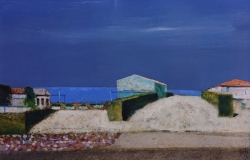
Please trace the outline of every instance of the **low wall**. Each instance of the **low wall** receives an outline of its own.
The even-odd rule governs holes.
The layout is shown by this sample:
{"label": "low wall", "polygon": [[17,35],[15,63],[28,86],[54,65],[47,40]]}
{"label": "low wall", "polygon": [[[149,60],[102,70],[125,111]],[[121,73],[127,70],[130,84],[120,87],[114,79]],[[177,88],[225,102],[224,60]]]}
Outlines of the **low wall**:
{"label": "low wall", "polygon": [[23,106],[0,106],[0,113],[20,113],[25,112],[30,110],[30,108]]}
{"label": "low wall", "polygon": [[[62,110],[88,110],[87,106],[81,106],[77,107],[71,106],[66,106],[65,109]],[[102,109],[103,107],[103,105],[93,105],[93,108],[96,109]],[[59,110],[62,108],[59,106],[52,106],[51,109],[55,110]]]}

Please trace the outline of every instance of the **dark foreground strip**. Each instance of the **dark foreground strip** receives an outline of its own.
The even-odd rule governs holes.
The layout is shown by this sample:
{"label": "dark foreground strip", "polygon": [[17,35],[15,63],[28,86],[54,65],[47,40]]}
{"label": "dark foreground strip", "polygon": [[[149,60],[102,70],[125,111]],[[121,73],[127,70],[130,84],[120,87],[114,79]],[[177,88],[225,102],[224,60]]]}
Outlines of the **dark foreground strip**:
{"label": "dark foreground strip", "polygon": [[72,160],[85,159],[96,160],[94,159],[103,160],[127,160],[127,159],[131,160],[135,159],[146,160],[167,160],[171,159],[176,160],[184,160],[182,159],[189,160],[250,160],[250,148],[232,148],[234,149],[226,148],[200,148],[164,149],[112,149],[95,149],[80,151],[72,151],[50,152],[20,152],[0,153],[0,159],[7,160],[13,159],[20,160],[26,160],[30,159],[34,160],[47,160],[45,159],[52,160],[50,159],[57,160]]}

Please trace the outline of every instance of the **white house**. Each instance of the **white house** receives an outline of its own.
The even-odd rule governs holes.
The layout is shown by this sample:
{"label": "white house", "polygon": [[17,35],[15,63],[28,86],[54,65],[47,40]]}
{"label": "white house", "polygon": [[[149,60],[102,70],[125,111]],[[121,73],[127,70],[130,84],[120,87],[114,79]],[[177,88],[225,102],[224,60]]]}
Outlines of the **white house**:
{"label": "white house", "polygon": [[50,105],[50,93],[44,88],[35,88],[33,89],[36,96],[36,105],[39,107],[37,108],[43,109],[48,106]]}
{"label": "white house", "polygon": [[[35,88],[33,89],[36,96],[36,104],[38,107],[38,108],[42,109],[50,105],[50,93],[44,88]],[[24,92],[25,89],[23,88],[10,88],[12,89],[12,93],[11,106],[24,106],[24,100],[26,97],[25,93]]]}
{"label": "white house", "polygon": [[250,82],[242,80],[237,79],[233,79],[233,80],[228,81],[212,87],[208,89],[208,91],[220,93],[225,94],[232,94],[235,101],[236,100],[240,100],[242,102],[242,106],[243,108],[247,106],[249,106],[250,108]]}
{"label": "white house", "polygon": [[24,93],[24,88],[11,88],[12,92],[11,106],[24,106],[24,100],[26,97],[26,95]]}

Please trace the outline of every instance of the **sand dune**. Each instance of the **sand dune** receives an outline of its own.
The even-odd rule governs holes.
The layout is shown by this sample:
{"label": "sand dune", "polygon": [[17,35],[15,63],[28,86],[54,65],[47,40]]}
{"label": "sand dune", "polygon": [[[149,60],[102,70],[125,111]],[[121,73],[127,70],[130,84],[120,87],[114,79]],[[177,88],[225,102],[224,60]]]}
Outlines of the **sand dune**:
{"label": "sand dune", "polygon": [[121,132],[151,131],[153,130],[160,131],[166,130],[171,131],[192,131],[215,132],[250,132],[250,110],[248,109],[237,110],[238,116],[233,118],[224,118],[218,117],[218,112],[215,107],[199,97],[185,96],[175,96],[167,98],[161,99],[153,103],[147,105],[142,109],[138,110],[127,122],[109,122],[106,111],[99,110],[71,111],[62,110],[57,112],[53,115],[32,128],[31,133],[62,133],[77,132],[75,133],[83,132],[98,131]]}

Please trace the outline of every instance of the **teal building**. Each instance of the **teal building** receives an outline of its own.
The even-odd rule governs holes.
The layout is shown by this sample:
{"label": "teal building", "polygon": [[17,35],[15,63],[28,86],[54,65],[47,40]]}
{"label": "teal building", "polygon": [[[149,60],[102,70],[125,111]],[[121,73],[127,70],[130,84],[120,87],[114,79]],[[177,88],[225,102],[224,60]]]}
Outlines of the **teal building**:
{"label": "teal building", "polygon": [[138,75],[134,74],[133,75],[117,80],[117,86],[118,94],[118,98],[122,98],[138,94],[147,93],[157,93],[157,94],[159,98],[163,98],[166,96],[167,90],[167,85],[164,83],[151,79]]}

